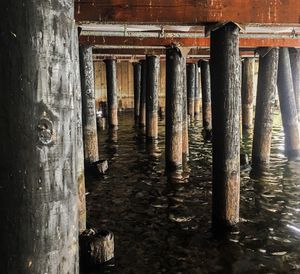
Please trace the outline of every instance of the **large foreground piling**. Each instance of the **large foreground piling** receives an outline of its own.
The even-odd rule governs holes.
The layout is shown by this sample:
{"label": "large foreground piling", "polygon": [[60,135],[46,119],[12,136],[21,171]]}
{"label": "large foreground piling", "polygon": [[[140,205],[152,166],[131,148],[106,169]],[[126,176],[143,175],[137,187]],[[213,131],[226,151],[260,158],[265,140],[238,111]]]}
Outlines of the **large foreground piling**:
{"label": "large foreground piling", "polygon": [[166,142],[166,169],[170,171],[178,170],[182,170],[182,110],[183,90],[182,61],[182,57],[181,53],[179,49],[175,47],[167,48],[166,55],[166,136],[165,134]]}
{"label": "large foreground piling", "polygon": [[255,120],[252,153],[252,164],[254,168],[259,168],[269,164],[272,134],[273,118],[274,108],[276,89],[278,65],[278,48],[262,48],[257,51],[260,53],[259,62],[258,82],[256,102]]}
{"label": "large foreground piling", "polygon": [[147,78],[147,65],[146,60],[142,60],[140,61],[141,65],[141,86],[140,105],[140,113],[139,124],[140,128],[144,128],[146,125],[146,96]]}
{"label": "large foreground piling", "polygon": [[252,128],[253,126],[253,107],[254,85],[254,79],[255,59],[253,58],[246,58],[243,60],[242,67],[242,124],[243,130],[247,130]]}
{"label": "large foreground piling", "polygon": [[158,56],[147,56],[146,59],[147,68],[146,91],[146,137],[147,141],[152,141],[158,138],[158,100],[160,80],[160,60]]}
{"label": "large foreground piling", "polygon": [[203,128],[209,131],[212,127],[211,106],[211,88],[210,69],[209,62],[204,60],[200,60],[201,72],[201,77],[202,97],[202,108]]}
{"label": "large foreground piling", "polygon": [[212,219],[213,230],[221,230],[225,227],[235,225],[239,220],[240,181],[240,112],[241,102],[240,87],[241,89],[240,76],[239,39],[239,28],[232,22],[222,26],[211,33],[211,82],[212,100],[213,154]]}
{"label": "large foreground piling", "polygon": [[278,83],[277,81],[281,113],[285,135],[285,151],[286,155],[289,159],[298,158],[300,155],[300,135],[298,118],[294,90],[293,86],[293,82],[289,52],[289,48],[280,48],[279,53],[278,76]]}
{"label": "large foreground piling", "polygon": [[140,106],[141,87],[141,63],[139,62],[135,63],[133,63],[134,69],[134,114],[135,126],[137,127],[139,124]]}
{"label": "large foreground piling", "polygon": [[293,85],[295,96],[296,103],[298,115],[298,120],[300,120],[300,49],[292,48],[289,49],[290,55],[290,59],[292,72],[293,80]]}
{"label": "large foreground piling", "polygon": [[195,95],[195,89],[196,83],[195,85],[196,77],[195,78],[196,70],[196,65],[194,64],[187,64],[186,68],[187,86],[187,96],[188,114],[190,122],[192,122],[194,121],[194,117],[195,109],[194,111],[195,101],[194,103]]}
{"label": "large foreground piling", "polygon": [[95,104],[94,78],[93,62],[92,51],[92,47],[90,46],[81,45],[79,48],[80,56],[80,72],[81,80],[82,102],[82,115],[84,147],[85,163],[89,165],[99,160],[98,144],[96,115]]}
{"label": "large foreground piling", "polygon": [[74,0],[54,0],[50,1],[8,1],[3,3],[0,13],[1,45],[5,50],[0,50],[0,155],[0,216],[1,220],[0,237],[0,268],[2,273],[78,273],[78,193],[76,175],[76,134],[77,110],[74,98],[79,78],[78,69],[74,69],[78,64],[78,51],[74,15]]}
{"label": "large foreground piling", "polygon": [[108,121],[108,125],[110,129],[117,129],[118,127],[118,104],[117,85],[116,64],[116,60],[114,59],[105,59],[106,69],[107,91],[107,99]]}

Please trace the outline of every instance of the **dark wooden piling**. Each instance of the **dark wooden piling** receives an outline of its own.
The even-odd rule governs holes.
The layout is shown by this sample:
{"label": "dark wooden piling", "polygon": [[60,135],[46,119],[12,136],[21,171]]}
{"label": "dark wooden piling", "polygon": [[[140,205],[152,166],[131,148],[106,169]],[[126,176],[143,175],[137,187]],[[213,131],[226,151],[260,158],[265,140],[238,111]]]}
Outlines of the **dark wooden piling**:
{"label": "dark wooden piling", "polygon": [[293,85],[293,79],[292,75],[290,57],[288,48],[280,48],[279,53],[278,76],[278,83],[277,81],[281,113],[285,135],[285,152],[286,156],[290,159],[299,158],[300,154],[300,134],[298,116],[294,90]]}
{"label": "dark wooden piling", "polygon": [[187,92],[187,82],[186,63],[186,57],[182,57],[182,79],[183,83],[182,85],[183,89],[182,96],[183,96],[182,101],[183,99],[182,108],[182,149],[183,161],[183,165],[186,166],[188,160],[189,152],[189,140],[188,125],[188,121]]}
{"label": "dark wooden piling", "polygon": [[134,69],[134,114],[135,126],[137,127],[139,124],[140,103],[141,89],[141,63],[139,62],[135,63],[133,63]]}
{"label": "dark wooden piling", "polygon": [[187,86],[187,99],[188,111],[189,121],[192,122],[194,121],[194,115],[195,111],[194,109],[195,103],[194,98],[195,100],[195,96],[196,82],[195,84],[196,78],[196,65],[194,64],[187,64],[186,68]]}
{"label": "dark wooden piling", "polygon": [[200,63],[201,71],[201,75],[202,105],[202,114],[203,128],[206,130],[211,130],[212,126],[211,107],[211,88],[210,69],[209,62],[201,59]]}
{"label": "dark wooden piling", "polygon": [[118,127],[118,100],[117,87],[117,83],[116,60],[114,59],[107,59],[104,61],[106,65],[106,70],[107,92],[107,99],[108,121],[108,125],[110,129],[117,129]]}
{"label": "dark wooden piling", "polygon": [[278,65],[278,48],[262,48],[257,51],[260,52],[259,63],[258,81],[256,103],[255,118],[252,153],[252,164],[254,169],[260,168],[265,166],[269,163],[272,134],[273,118],[274,108],[276,89]]}
{"label": "dark wooden piling", "polygon": [[78,43],[74,19],[74,0],[56,0],[51,2],[45,1],[4,1],[0,12],[1,42],[0,61],[0,155],[0,210],[1,226],[0,231],[1,253],[0,268],[2,273],[79,273],[78,264],[78,193],[76,173],[76,125],[77,121],[75,95],[80,76],[75,68],[78,64]]}
{"label": "dark wooden piling", "polygon": [[166,143],[166,169],[170,171],[178,170],[182,170],[182,104],[183,96],[182,63],[182,57],[181,53],[179,49],[175,47],[171,47],[166,49],[166,124],[166,133],[165,137]]}
{"label": "dark wooden piling", "polygon": [[211,68],[212,115],[213,136],[212,140],[213,146],[213,165],[212,208],[212,224],[214,230],[221,230],[225,227],[234,225],[239,222],[240,179],[240,117],[241,97],[240,90],[241,86],[240,79],[241,70],[240,66],[239,47],[239,29],[234,23],[229,23],[219,28],[211,33],[211,58],[210,62]]}
{"label": "dark wooden piling", "polygon": [[146,60],[142,60],[140,61],[141,65],[141,86],[140,105],[140,115],[139,124],[140,128],[144,128],[146,125],[146,96],[147,78],[147,67]]}
{"label": "dark wooden piling", "polygon": [[200,94],[199,77],[199,69],[198,64],[195,64],[195,83],[194,100],[194,120],[199,120],[200,108]]}
{"label": "dark wooden piling", "polygon": [[82,98],[82,108],[83,116],[82,114],[84,149],[85,161],[88,166],[95,162],[99,160],[98,144],[96,115],[95,104],[94,76],[93,63],[92,50],[91,46],[82,45],[79,47],[80,65],[81,84]]}
{"label": "dark wooden piling", "polygon": [[245,58],[242,63],[242,125],[243,131],[246,130],[253,128],[253,108],[254,86],[254,79],[255,59],[253,58]]}
{"label": "dark wooden piling", "polygon": [[147,68],[146,69],[147,73],[146,86],[146,139],[150,142],[158,138],[158,101],[160,82],[160,60],[158,56],[147,56],[146,59]]}
{"label": "dark wooden piling", "polygon": [[293,81],[293,85],[295,96],[296,103],[298,115],[298,120],[300,120],[300,49],[292,48],[289,49],[290,55],[291,67],[292,71]]}

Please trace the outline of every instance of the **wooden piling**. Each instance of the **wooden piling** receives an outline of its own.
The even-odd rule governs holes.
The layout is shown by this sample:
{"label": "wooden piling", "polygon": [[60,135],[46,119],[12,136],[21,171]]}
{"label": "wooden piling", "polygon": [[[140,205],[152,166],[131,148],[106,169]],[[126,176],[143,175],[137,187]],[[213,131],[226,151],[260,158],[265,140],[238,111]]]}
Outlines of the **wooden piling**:
{"label": "wooden piling", "polygon": [[222,231],[225,227],[229,227],[239,222],[240,179],[240,114],[241,100],[240,87],[241,89],[240,77],[239,36],[239,29],[234,23],[228,23],[211,32],[211,57],[210,61],[211,69],[212,114],[213,138],[212,137],[213,151],[213,171],[212,200],[212,222],[213,230]]}
{"label": "wooden piling", "polygon": [[278,83],[277,81],[281,113],[282,119],[285,135],[285,153],[289,159],[300,158],[300,133],[297,109],[294,90],[293,86],[293,82],[289,52],[289,48],[280,48],[279,53],[278,76]]}
{"label": "wooden piling", "polygon": [[192,122],[194,121],[194,117],[195,109],[194,111],[195,101],[194,102],[195,97],[196,83],[195,84],[196,78],[196,65],[194,64],[187,64],[186,68],[187,86],[187,97],[188,111],[189,121]]}
{"label": "wooden piling", "polygon": [[209,62],[201,59],[200,63],[201,71],[201,75],[202,105],[202,114],[203,128],[206,130],[211,130],[212,126],[211,107],[211,88],[210,69]]}
{"label": "wooden piling", "polygon": [[200,108],[200,95],[199,78],[199,69],[198,64],[195,64],[195,83],[194,100],[194,120],[199,120]]}
{"label": "wooden piling", "polygon": [[253,128],[253,107],[254,85],[254,79],[255,59],[253,58],[245,58],[242,63],[242,125],[243,131],[246,130]]}
{"label": "wooden piling", "polygon": [[183,165],[186,166],[187,164],[189,153],[189,141],[188,124],[187,95],[187,81],[186,62],[186,57],[182,56],[182,76],[183,85],[182,83],[183,90],[182,94],[183,98],[182,109],[182,149]]}
{"label": "wooden piling", "polygon": [[272,134],[273,118],[274,108],[276,89],[278,65],[278,55],[279,53],[277,48],[260,48],[258,51],[260,55],[259,60],[258,82],[256,102],[255,118],[252,153],[252,162],[253,168],[260,168],[265,166],[269,163]]}
{"label": "wooden piling", "polygon": [[93,63],[92,50],[92,46],[80,45],[79,49],[80,63],[81,86],[82,96],[82,108],[83,116],[82,114],[83,130],[84,149],[85,161],[86,165],[90,165],[95,162],[99,160],[98,144],[96,115],[95,104],[94,76]]}
{"label": "wooden piling", "polygon": [[140,61],[141,65],[141,86],[140,105],[140,115],[139,124],[140,128],[144,128],[146,125],[146,95],[147,71],[147,67],[146,60],[142,60]]}
{"label": "wooden piling", "polygon": [[182,57],[181,53],[179,49],[175,47],[169,47],[166,51],[166,124],[166,133],[165,137],[166,145],[166,169],[170,171],[181,170],[182,168],[182,110],[183,96],[182,63]]}
{"label": "wooden piling", "polygon": [[107,99],[108,121],[108,125],[110,129],[117,129],[118,127],[118,104],[117,85],[116,64],[116,60],[114,59],[106,59],[104,61],[106,65],[106,69],[107,91]]}
{"label": "wooden piling", "polygon": [[300,49],[292,48],[289,49],[290,54],[291,68],[292,69],[293,85],[295,96],[296,103],[298,115],[298,120],[300,120]]}
{"label": "wooden piling", "polygon": [[134,114],[135,126],[137,127],[139,124],[140,106],[141,87],[141,63],[139,62],[135,62],[137,63],[133,63],[134,69]]}
{"label": "wooden piling", "polygon": [[147,67],[146,69],[147,73],[146,86],[146,139],[150,142],[158,138],[158,101],[160,81],[160,60],[158,56],[146,56],[146,63]]}
{"label": "wooden piling", "polygon": [[74,13],[74,0],[56,0],[51,2],[45,1],[3,1],[0,13],[0,26],[7,26],[1,29],[1,46],[6,49],[0,51],[0,156],[0,210],[1,226],[0,231],[1,253],[0,268],[2,273],[79,273],[78,260],[78,190],[76,174],[76,125],[77,121],[75,95],[80,76],[75,68],[78,64],[78,52]]}

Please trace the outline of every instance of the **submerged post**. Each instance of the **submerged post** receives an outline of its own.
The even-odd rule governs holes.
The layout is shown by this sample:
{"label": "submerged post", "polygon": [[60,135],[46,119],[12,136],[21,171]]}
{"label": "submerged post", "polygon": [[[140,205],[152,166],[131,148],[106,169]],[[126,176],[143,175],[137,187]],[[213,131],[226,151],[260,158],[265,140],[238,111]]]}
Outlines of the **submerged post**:
{"label": "submerged post", "polygon": [[141,65],[141,86],[140,105],[140,115],[139,122],[140,128],[144,128],[146,125],[146,96],[147,78],[147,67],[146,60],[142,60],[140,61]]}
{"label": "submerged post", "polygon": [[182,101],[183,96],[182,63],[182,57],[181,53],[179,49],[175,47],[168,47],[166,53],[166,136],[165,134],[166,142],[166,169],[171,171],[180,170],[182,169]]}
{"label": "submerged post", "polygon": [[96,115],[95,104],[94,78],[94,76],[92,50],[91,46],[80,45],[79,49],[80,57],[80,72],[81,80],[82,102],[82,108],[83,116],[82,114],[84,147],[85,162],[88,166],[99,160],[98,144]]}
{"label": "submerged post", "polygon": [[272,134],[273,118],[274,108],[276,89],[278,65],[278,48],[262,48],[257,51],[260,53],[259,62],[258,82],[256,102],[255,120],[254,129],[252,153],[252,164],[254,168],[260,168],[265,166],[269,163]]}
{"label": "submerged post", "polygon": [[160,60],[158,56],[147,56],[146,58],[147,70],[146,68],[147,73],[146,88],[146,137],[147,141],[152,141],[158,138],[158,100],[160,80]]}
{"label": "submerged post", "polygon": [[300,154],[300,134],[296,103],[293,85],[293,81],[291,67],[289,52],[289,48],[280,48],[279,53],[278,76],[278,83],[277,81],[281,113],[285,135],[285,150],[286,156],[290,159],[299,158]]}
{"label": "submerged post", "polygon": [[241,102],[240,87],[241,89],[240,77],[239,36],[239,29],[234,23],[228,23],[211,32],[211,58],[210,62],[211,68],[212,115],[213,136],[212,140],[213,148],[213,165],[212,208],[212,221],[213,229],[218,231],[236,224],[239,222],[240,179],[240,110]]}
{"label": "submerged post", "polygon": [[183,83],[182,86],[183,90],[182,95],[183,96],[182,101],[183,99],[182,106],[182,148],[183,166],[186,167],[188,159],[189,153],[189,141],[188,124],[188,120],[187,99],[187,83],[186,62],[186,56],[182,56],[182,79]]}
{"label": "submerged post", "polygon": [[206,130],[211,130],[212,126],[211,107],[211,88],[210,69],[209,62],[204,60],[200,60],[201,72],[201,77],[202,97],[202,108],[203,128]]}
{"label": "submerged post", "polygon": [[133,63],[134,69],[134,116],[135,124],[136,128],[139,124],[140,108],[141,84],[141,63],[139,62],[135,63]]}
{"label": "submerged post", "polygon": [[253,107],[254,85],[254,79],[255,59],[253,58],[245,58],[242,65],[242,124],[243,130],[247,130],[252,128],[253,126]]}
{"label": "submerged post", "polygon": [[195,84],[196,78],[196,65],[194,64],[187,64],[186,68],[187,86],[187,95],[188,113],[190,122],[193,122],[194,120],[194,116],[195,111],[194,109],[195,103],[194,99],[195,97],[195,93],[196,87],[195,89],[196,83]]}
{"label": "submerged post", "polygon": [[0,152],[2,156],[0,163],[0,216],[2,224],[0,230],[1,253],[0,268],[2,273],[79,273],[78,264],[78,187],[76,175],[76,135],[77,109],[74,97],[78,87],[78,69],[74,69],[78,64],[77,32],[74,19],[74,0],[55,0],[51,2],[45,1],[10,1],[2,3],[2,8],[0,12],[1,44],[5,49],[0,51]]}
{"label": "submerged post", "polygon": [[291,48],[289,49],[290,55],[291,66],[293,81],[293,85],[295,96],[296,103],[298,116],[298,120],[300,120],[300,49],[296,48]]}
{"label": "submerged post", "polygon": [[107,59],[105,60],[106,68],[107,90],[108,120],[108,124],[109,128],[114,130],[118,128],[118,100],[117,89],[116,60],[114,59]]}
{"label": "submerged post", "polygon": [[[200,118],[200,110],[201,102],[200,93],[201,93],[200,89],[202,88],[201,79],[201,68],[198,63],[197,65],[196,63],[196,73],[195,82],[196,80],[195,87],[195,97],[194,112],[194,116],[195,120],[199,120]],[[200,68],[200,73],[199,71]],[[200,81],[199,79],[200,76]],[[201,87],[200,85],[201,83]]]}

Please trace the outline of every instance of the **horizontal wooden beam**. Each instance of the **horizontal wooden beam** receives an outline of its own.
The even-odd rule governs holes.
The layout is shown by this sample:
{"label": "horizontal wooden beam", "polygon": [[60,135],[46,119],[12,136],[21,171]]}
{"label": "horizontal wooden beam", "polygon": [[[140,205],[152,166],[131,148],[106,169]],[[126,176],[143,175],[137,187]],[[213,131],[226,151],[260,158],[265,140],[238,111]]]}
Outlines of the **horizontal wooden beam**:
{"label": "horizontal wooden beam", "polygon": [[[210,48],[210,38],[205,37],[197,38],[147,38],[125,37],[101,36],[80,36],[80,44],[88,44],[96,46],[110,45],[115,46],[168,46],[174,44],[184,47],[193,47]],[[246,48],[269,47],[291,47],[300,48],[300,38],[240,38],[240,48]]]}
{"label": "horizontal wooden beam", "polygon": [[217,0],[213,1],[201,0],[196,1],[178,0],[116,0],[75,0],[75,16],[76,20],[82,22],[86,21],[95,22],[131,23],[162,24],[198,25],[204,23],[224,22],[231,21],[247,24],[300,24],[300,0]]}

